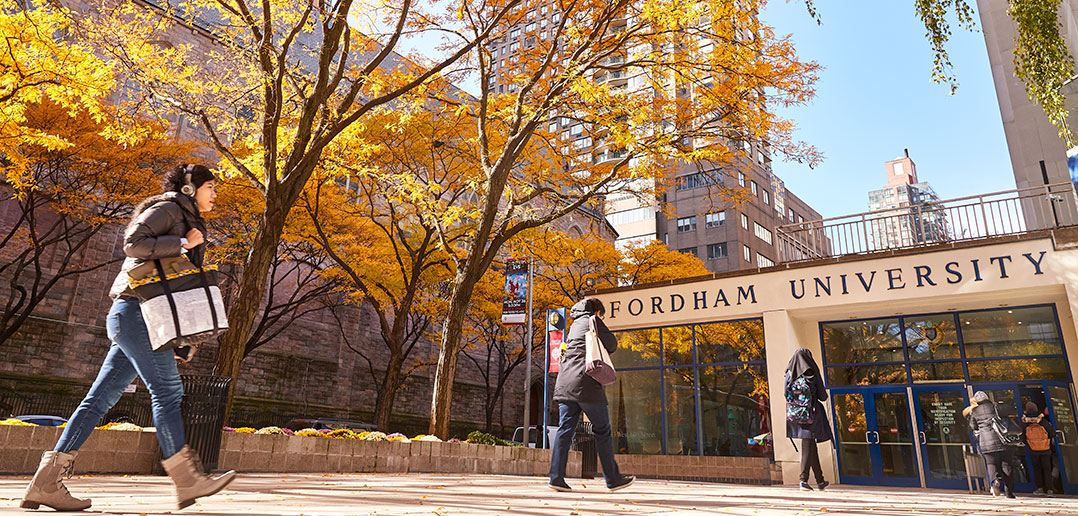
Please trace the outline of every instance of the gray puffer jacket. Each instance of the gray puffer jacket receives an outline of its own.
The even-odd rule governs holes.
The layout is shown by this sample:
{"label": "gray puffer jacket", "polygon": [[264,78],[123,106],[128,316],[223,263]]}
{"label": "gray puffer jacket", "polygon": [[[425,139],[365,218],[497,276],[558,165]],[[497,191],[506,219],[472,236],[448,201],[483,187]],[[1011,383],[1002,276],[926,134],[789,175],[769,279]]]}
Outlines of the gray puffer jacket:
{"label": "gray puffer jacket", "polygon": [[566,352],[559,365],[560,369],[556,382],[553,398],[556,401],[564,401],[607,404],[606,394],[603,386],[586,374],[585,368],[586,356],[585,335],[591,320],[595,321],[600,342],[610,354],[617,350],[617,340],[600,318],[584,309],[585,301],[580,301],[570,309],[570,314],[574,320],[568,331],[566,339]]}
{"label": "gray puffer jacket", "polygon": [[[206,237],[206,226],[198,211],[196,202],[192,197],[176,192],[168,192],[149,198],[140,203],[126,229],[123,248],[126,256],[120,272],[115,279],[109,294],[112,299],[124,296],[134,296],[128,285],[128,271],[144,262],[156,259],[175,257],[181,254],[181,240],[191,228],[199,229]],[[196,265],[202,266],[205,247],[204,243],[186,251],[188,258]]]}

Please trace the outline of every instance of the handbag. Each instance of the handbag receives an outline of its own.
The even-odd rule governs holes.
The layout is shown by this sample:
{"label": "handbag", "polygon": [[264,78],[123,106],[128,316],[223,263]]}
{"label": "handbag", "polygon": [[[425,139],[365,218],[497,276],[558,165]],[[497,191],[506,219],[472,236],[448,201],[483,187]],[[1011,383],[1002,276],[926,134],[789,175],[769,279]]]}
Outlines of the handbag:
{"label": "handbag", "polygon": [[993,403],[994,416],[989,422],[989,426],[1005,446],[1023,446],[1021,431],[1017,429],[1017,425],[1008,419],[1008,421],[1000,417],[995,403]]}
{"label": "handbag", "polygon": [[226,312],[218,283],[216,266],[195,266],[184,253],[179,256],[147,261],[129,270],[129,286],[139,300],[142,314],[146,324],[153,350],[173,348],[178,359],[183,362],[190,361],[198,344],[222,334],[228,327]]}
{"label": "handbag", "polygon": [[614,383],[617,379],[617,374],[612,364],[608,353],[600,341],[595,324],[595,315],[590,319],[588,331],[585,334],[585,373],[596,381],[602,385],[608,385]]}

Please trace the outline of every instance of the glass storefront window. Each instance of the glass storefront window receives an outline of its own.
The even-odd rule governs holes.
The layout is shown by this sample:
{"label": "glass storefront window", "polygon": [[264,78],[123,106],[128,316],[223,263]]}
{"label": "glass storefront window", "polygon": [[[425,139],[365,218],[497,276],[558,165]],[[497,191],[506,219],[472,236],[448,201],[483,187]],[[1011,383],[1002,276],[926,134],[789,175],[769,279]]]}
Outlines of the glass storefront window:
{"label": "glass storefront window", "polygon": [[656,329],[647,329],[643,330],[634,330],[614,333],[618,339],[618,351],[610,355],[615,369],[619,370],[627,368],[658,366],[660,346],[659,341],[660,331]]}
{"label": "glass storefront window", "polygon": [[910,369],[913,383],[948,382],[954,381],[961,382],[965,379],[961,362],[957,361],[948,361],[946,362],[938,362],[910,363]]}
{"label": "glass storefront window", "polygon": [[663,361],[663,365],[667,366],[680,365],[693,365],[693,339],[691,326],[676,326],[662,329],[662,340],[664,357]]}
{"label": "glass storefront window", "polygon": [[967,358],[980,358],[1024,356],[1037,355],[1063,355],[1062,340],[1058,332],[1054,310],[1048,306],[959,313],[960,328]]}
{"label": "glass storefront window", "polygon": [[949,359],[960,359],[961,355],[953,314],[935,315],[903,318],[903,323],[910,361]]}
{"label": "glass storefront window", "polygon": [[770,414],[765,366],[761,364],[703,367],[697,369],[700,389],[701,427],[703,446],[703,455],[732,456],[769,456],[769,450],[759,447],[750,448],[748,442],[751,438],[771,431]]}
{"label": "glass storefront window", "polygon": [[868,365],[836,366],[827,368],[828,382],[830,386],[865,385],[901,384],[907,383],[906,369],[904,364],[886,364],[884,365]]}
{"label": "glass storefront window", "polygon": [[1053,357],[970,361],[967,366],[969,371],[970,381],[975,382],[1010,381],[1030,379],[1051,380],[1069,380],[1069,374],[1063,357]]}
{"label": "glass storefront window", "polygon": [[695,326],[695,335],[697,350],[697,358],[699,364],[761,361],[765,359],[763,327],[762,320],[758,319],[705,324]]}
{"label": "glass storefront window", "polygon": [[698,455],[697,445],[694,367],[685,368],[668,368],[664,370],[666,419],[667,431],[666,439],[668,455]]}
{"label": "glass storefront window", "polygon": [[[905,360],[902,344],[901,331],[898,319],[888,318],[831,323],[823,324],[823,345],[826,361],[831,364],[842,364],[900,362]],[[894,383],[892,382],[876,382],[880,383]]]}
{"label": "glass storefront window", "polygon": [[619,371],[617,381],[605,388],[609,404],[614,444],[616,453],[643,454],[662,454],[661,435],[662,421],[660,379],[660,371],[656,369],[637,371]]}

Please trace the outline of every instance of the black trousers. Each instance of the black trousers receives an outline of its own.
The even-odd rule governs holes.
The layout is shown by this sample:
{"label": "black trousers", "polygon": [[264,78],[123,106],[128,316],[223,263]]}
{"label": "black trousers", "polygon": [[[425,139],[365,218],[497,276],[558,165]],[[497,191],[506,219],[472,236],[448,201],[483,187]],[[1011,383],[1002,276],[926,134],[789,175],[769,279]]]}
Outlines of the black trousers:
{"label": "black trousers", "polygon": [[1032,453],[1030,454],[1033,466],[1032,472],[1034,481],[1037,487],[1046,491],[1054,488],[1054,475],[1058,473],[1053,470],[1053,455],[1049,453],[1038,454]]}
{"label": "black trousers", "polygon": [[810,470],[814,472],[817,484],[824,482],[824,478],[815,439],[800,439],[802,447],[801,450],[801,465],[800,482],[808,482]]}
{"label": "black trousers", "polygon": [[1013,493],[1014,481],[1013,469],[1012,465],[1013,453],[1010,449],[1001,451],[983,453],[986,462],[987,472],[990,482],[994,483],[999,482],[1001,487],[1005,493]]}

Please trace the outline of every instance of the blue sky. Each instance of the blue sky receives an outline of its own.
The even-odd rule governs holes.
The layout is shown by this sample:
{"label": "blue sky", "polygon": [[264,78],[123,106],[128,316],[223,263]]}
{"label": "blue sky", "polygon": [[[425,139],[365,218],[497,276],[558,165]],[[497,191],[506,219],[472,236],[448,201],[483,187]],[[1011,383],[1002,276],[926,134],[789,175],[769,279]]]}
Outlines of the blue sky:
{"label": "blue sky", "polygon": [[772,0],[760,17],[781,35],[791,34],[800,57],[822,64],[816,97],[809,105],[779,112],[799,125],[796,136],[821,150],[826,158],[817,169],[775,158],[773,169],[791,190],[827,218],[867,211],[867,192],[885,184],[884,162],[900,156],[907,147],[917,167],[919,180],[930,182],[938,194],[945,199],[1014,188],[1014,180],[982,33],[955,28],[948,48],[960,85],[953,97],[948,86],[931,82],[933,56],[921,25],[914,12],[913,0],[872,1],[858,0],[830,0],[814,2],[824,23],[820,26],[810,18],[801,0]]}

